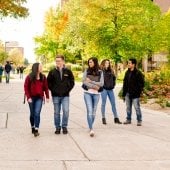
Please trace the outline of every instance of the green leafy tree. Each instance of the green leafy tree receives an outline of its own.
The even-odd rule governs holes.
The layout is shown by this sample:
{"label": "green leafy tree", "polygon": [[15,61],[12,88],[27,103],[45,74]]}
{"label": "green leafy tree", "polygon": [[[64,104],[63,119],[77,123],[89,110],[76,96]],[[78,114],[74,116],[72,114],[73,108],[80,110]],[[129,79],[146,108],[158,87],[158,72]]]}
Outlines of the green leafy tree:
{"label": "green leafy tree", "polygon": [[78,47],[86,56],[95,55],[102,58],[109,58],[114,59],[115,63],[119,62],[123,59],[128,58],[125,56],[135,56],[139,59],[149,52],[147,50],[154,50],[156,45],[152,39],[153,34],[151,34],[155,28],[155,24],[157,23],[160,18],[160,9],[149,0],[106,0],[104,1],[100,0],[94,1],[96,0],[80,0],[78,1],[74,0],[70,0],[66,8],[68,12],[69,16],[68,26],[64,37],[69,37],[72,46]]}
{"label": "green leafy tree", "polygon": [[170,65],[170,28],[169,30],[170,26],[170,10],[166,13],[165,13],[163,17],[162,18],[162,19],[159,24],[158,29],[157,31],[160,38],[159,44],[162,51],[168,52],[168,57],[169,63]]}
{"label": "green leafy tree", "polygon": [[28,1],[26,0],[0,0],[0,18],[2,18],[7,17],[7,16],[16,18],[20,17],[24,17],[28,16],[28,10],[25,6],[24,8],[24,4]]}
{"label": "green leafy tree", "polygon": [[21,51],[16,48],[12,49],[9,53],[9,57],[6,59],[9,61],[13,63],[13,64],[17,66],[18,65],[22,65],[24,61],[24,59],[22,55]]}
{"label": "green leafy tree", "polygon": [[5,48],[3,43],[4,42],[0,41],[0,63],[3,64],[4,64],[7,58],[8,58],[8,54],[5,52]]}
{"label": "green leafy tree", "polygon": [[60,40],[60,36],[65,28],[68,19],[67,14],[58,9],[60,8],[50,8],[48,12],[46,13],[45,18],[45,27],[44,32],[42,36],[35,37],[35,40],[37,47],[35,50],[35,52],[40,60],[46,58],[46,60],[51,61],[53,61],[56,54],[64,51],[64,45],[59,45]]}
{"label": "green leafy tree", "polygon": [[[82,59],[86,59],[90,56],[95,55],[100,59],[108,57],[114,60],[116,64],[121,61],[126,59],[130,56],[134,56],[139,60],[150,52],[154,52],[158,48],[158,44],[156,40],[155,31],[158,22],[160,18],[160,9],[149,0],[104,0],[70,0],[62,10],[56,9],[52,9],[47,13],[45,21],[45,33],[40,38],[40,43],[37,49],[42,56],[42,52],[47,56],[53,46],[57,53],[60,52],[65,53],[70,59],[75,56],[80,55]],[[50,41],[57,45],[55,46],[51,45]]]}
{"label": "green leafy tree", "polygon": [[0,63],[4,64],[6,61],[8,57],[8,54],[5,52],[0,50]]}
{"label": "green leafy tree", "polygon": [[[41,61],[44,60],[44,56],[45,56],[47,61],[53,61],[54,57],[56,54],[58,46],[58,43],[53,41],[53,40],[48,37],[50,36],[43,34],[45,35],[35,37],[35,39],[34,39],[36,43],[35,54],[37,55],[37,59]],[[42,57],[43,55],[43,59]]]}

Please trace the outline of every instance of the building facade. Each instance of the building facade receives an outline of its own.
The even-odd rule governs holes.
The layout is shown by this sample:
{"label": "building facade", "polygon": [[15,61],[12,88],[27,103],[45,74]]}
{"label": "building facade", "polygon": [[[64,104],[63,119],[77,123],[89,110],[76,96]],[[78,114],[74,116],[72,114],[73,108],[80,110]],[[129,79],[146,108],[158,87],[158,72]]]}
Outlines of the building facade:
{"label": "building facade", "polygon": [[7,41],[9,42],[5,42],[5,52],[9,53],[11,50],[16,49],[19,51],[21,51],[19,52],[23,55],[21,56],[24,56],[24,48],[18,45],[20,44],[16,41]]}
{"label": "building facade", "polygon": [[154,3],[158,5],[161,9],[161,10],[163,13],[168,11],[170,8],[170,0],[153,0]]}

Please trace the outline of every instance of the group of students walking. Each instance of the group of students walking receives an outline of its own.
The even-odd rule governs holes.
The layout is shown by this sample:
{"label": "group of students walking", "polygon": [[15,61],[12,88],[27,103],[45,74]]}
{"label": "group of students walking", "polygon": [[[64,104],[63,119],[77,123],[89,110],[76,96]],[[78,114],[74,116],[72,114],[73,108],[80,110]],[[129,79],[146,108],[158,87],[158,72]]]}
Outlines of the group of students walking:
{"label": "group of students walking", "polygon": [[[48,73],[47,79],[42,72],[42,65],[39,63],[35,63],[33,64],[31,73],[26,77],[24,85],[25,95],[26,95],[30,110],[30,122],[33,133],[35,137],[39,135],[40,116],[43,100],[49,101],[49,89],[51,92],[52,100],[54,108],[54,116],[55,134],[60,134],[62,129],[63,135],[68,133],[69,107],[70,100],[69,95],[75,84],[73,75],[72,71],[65,67],[65,60],[63,55],[56,55],[56,67]],[[88,68],[84,71],[83,76],[82,83],[82,87],[84,91],[84,99],[87,111],[87,121],[89,129],[89,134],[92,138],[94,135],[94,131],[93,126],[95,119],[97,107],[101,93],[102,102],[101,107],[102,119],[102,123],[106,125],[106,117],[105,112],[106,108],[106,100],[108,95],[111,105],[114,118],[114,122],[117,124],[122,124],[119,119],[119,116],[117,112],[114,93],[113,88],[114,90],[116,78],[112,69],[110,61],[106,59],[101,62],[101,66],[99,66],[98,60],[95,56],[88,59]],[[142,114],[140,108],[139,98],[144,86],[144,78],[142,74],[136,67],[136,59],[130,59],[128,63],[128,70],[125,75],[123,86],[123,96],[125,99],[127,107],[127,116],[126,120],[124,124],[131,124],[132,104],[134,104],[137,116],[137,125],[140,126],[142,125]],[[61,116],[61,107],[63,112],[62,117]]]}

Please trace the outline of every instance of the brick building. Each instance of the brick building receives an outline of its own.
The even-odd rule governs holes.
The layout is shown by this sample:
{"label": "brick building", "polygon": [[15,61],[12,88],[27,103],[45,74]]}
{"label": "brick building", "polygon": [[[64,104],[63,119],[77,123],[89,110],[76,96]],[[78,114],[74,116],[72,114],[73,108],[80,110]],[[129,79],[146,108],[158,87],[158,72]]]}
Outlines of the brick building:
{"label": "brick building", "polygon": [[160,6],[161,10],[163,13],[168,11],[170,7],[170,0],[153,0],[153,2],[159,6]]}
{"label": "brick building", "polygon": [[20,44],[16,41],[7,41],[9,42],[5,42],[5,50],[8,54],[11,50],[16,49],[18,49],[22,55],[23,57],[24,55],[24,48],[18,45]]}

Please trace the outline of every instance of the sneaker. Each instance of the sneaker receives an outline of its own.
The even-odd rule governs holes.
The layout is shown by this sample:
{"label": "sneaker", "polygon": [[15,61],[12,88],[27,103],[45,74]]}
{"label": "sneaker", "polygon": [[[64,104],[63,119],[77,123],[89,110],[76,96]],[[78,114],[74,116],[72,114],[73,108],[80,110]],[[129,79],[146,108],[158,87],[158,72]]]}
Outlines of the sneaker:
{"label": "sneaker", "polygon": [[56,129],[55,134],[60,134],[61,128],[59,127],[57,128]]}
{"label": "sneaker", "polygon": [[114,118],[114,122],[117,124],[122,124],[122,122],[120,122],[119,118]]}
{"label": "sneaker", "polygon": [[90,130],[90,137],[94,137],[94,131],[92,130]]}
{"label": "sneaker", "polygon": [[126,124],[131,124],[131,120],[126,120],[123,124],[128,125]]}
{"label": "sneaker", "polygon": [[40,135],[38,131],[38,130],[35,129],[34,134],[35,138],[36,137]]}
{"label": "sneaker", "polygon": [[61,128],[63,129],[63,134],[67,134],[68,132],[67,128],[65,127]]}
{"label": "sneaker", "polygon": [[32,126],[32,134],[34,134],[35,130],[34,126],[33,128]]}
{"label": "sneaker", "polygon": [[106,122],[106,118],[102,118],[102,123],[106,125],[107,123]]}
{"label": "sneaker", "polygon": [[137,126],[142,126],[142,121],[138,121],[137,124]]}

